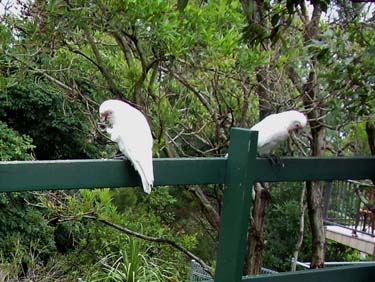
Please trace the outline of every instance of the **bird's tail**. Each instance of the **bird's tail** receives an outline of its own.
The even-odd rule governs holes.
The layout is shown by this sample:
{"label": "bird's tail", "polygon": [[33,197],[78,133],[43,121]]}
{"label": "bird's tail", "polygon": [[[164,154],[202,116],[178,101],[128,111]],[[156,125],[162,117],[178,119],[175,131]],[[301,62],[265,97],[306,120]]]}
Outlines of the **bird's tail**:
{"label": "bird's tail", "polygon": [[143,168],[136,160],[133,164],[138,173],[139,173],[141,180],[144,192],[149,193],[147,194],[151,193],[151,192],[153,185],[154,180],[152,162],[150,167],[144,168]]}
{"label": "bird's tail", "polygon": [[153,183],[150,183],[149,180],[144,177],[143,178],[141,174],[142,185],[145,193],[146,192],[148,194],[150,194],[153,187]]}

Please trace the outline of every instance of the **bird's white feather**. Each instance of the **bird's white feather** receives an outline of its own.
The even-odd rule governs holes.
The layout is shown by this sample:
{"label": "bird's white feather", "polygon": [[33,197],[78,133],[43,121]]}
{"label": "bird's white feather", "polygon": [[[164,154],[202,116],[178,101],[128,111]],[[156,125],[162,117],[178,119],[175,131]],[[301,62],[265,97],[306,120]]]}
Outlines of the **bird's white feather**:
{"label": "bird's white feather", "polygon": [[258,131],[258,151],[260,155],[268,154],[281,143],[287,139],[290,132],[290,128],[294,122],[299,122],[302,128],[306,126],[307,120],[305,116],[301,113],[297,111],[293,110],[276,114],[272,114],[268,116],[258,123],[253,126],[250,130]]}
{"label": "bird's white feather", "polygon": [[111,140],[117,143],[121,152],[130,160],[136,170],[139,174],[141,178],[143,188],[146,193],[150,193],[153,185],[154,179],[152,159],[152,151],[153,141],[151,131],[148,123],[144,115],[138,110],[126,103],[118,100],[107,100],[101,105],[99,110],[101,114],[107,111],[111,113],[110,121],[111,125],[107,128],[107,132],[111,135]]}

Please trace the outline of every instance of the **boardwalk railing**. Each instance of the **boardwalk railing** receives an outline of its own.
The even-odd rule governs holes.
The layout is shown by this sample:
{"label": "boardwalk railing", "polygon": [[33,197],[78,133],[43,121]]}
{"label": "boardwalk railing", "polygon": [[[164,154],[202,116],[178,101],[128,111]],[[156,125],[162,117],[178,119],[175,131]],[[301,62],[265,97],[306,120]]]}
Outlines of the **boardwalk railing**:
{"label": "boardwalk railing", "polygon": [[[191,262],[191,267],[189,277],[189,281],[187,282],[206,282],[210,281],[212,282],[212,278],[209,273],[208,274],[200,264],[193,260]],[[279,272],[266,268],[262,267],[260,273],[263,274],[268,274],[268,275],[272,274],[276,274]],[[245,276],[247,277],[242,277],[244,278],[251,277],[249,276]]]}
{"label": "boardwalk railing", "polygon": [[[256,159],[257,141],[257,133],[244,129],[234,128],[231,132],[231,137],[228,158],[154,159],[155,186],[170,185],[203,184],[224,184],[224,193],[215,276],[215,282],[264,281],[287,282],[307,281],[336,282],[367,282],[374,281],[375,275],[375,266],[368,266],[342,267],[338,269],[328,269],[308,271],[301,273],[288,273],[242,278],[242,269],[246,246],[246,235],[248,228],[251,200],[251,188],[254,182],[266,181],[271,182],[287,181],[368,179],[375,178],[375,158],[366,157],[348,158],[282,158],[284,166],[273,166],[265,159]],[[62,189],[127,187],[140,185],[140,179],[128,161],[112,160],[67,160],[64,161],[4,162],[0,162],[0,192],[7,192],[37,190],[53,190]]]}
{"label": "boardwalk railing", "polygon": [[325,183],[324,187],[324,222],[328,225],[335,225],[352,230],[353,234],[362,233],[370,236],[375,237],[375,215],[366,205],[361,199],[359,195],[361,195],[370,205],[375,206],[375,188],[373,185],[356,181],[333,181]]}

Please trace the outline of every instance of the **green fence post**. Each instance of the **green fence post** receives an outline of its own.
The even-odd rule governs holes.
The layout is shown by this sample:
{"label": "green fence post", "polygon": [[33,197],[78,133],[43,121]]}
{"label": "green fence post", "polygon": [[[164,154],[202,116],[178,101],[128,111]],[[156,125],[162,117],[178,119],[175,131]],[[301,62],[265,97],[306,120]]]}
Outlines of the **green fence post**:
{"label": "green fence post", "polygon": [[217,260],[215,275],[215,282],[237,282],[241,281],[246,245],[246,237],[249,223],[252,192],[252,187],[254,180],[254,170],[256,158],[257,144],[258,133],[243,129],[235,128],[231,130],[231,136],[227,163],[222,212],[221,217],[221,222]]}

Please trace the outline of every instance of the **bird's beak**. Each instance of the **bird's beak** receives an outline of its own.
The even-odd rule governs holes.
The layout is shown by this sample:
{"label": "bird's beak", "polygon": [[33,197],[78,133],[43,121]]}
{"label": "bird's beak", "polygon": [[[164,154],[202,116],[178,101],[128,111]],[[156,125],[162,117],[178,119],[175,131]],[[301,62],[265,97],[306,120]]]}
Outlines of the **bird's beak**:
{"label": "bird's beak", "polygon": [[300,125],[298,125],[296,126],[294,132],[295,130],[295,133],[299,134],[303,131],[304,127]]}
{"label": "bird's beak", "polygon": [[108,117],[108,113],[106,112],[102,113],[100,115],[100,121],[101,123],[105,123],[106,122]]}

